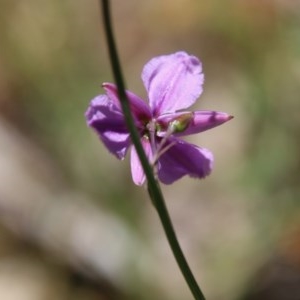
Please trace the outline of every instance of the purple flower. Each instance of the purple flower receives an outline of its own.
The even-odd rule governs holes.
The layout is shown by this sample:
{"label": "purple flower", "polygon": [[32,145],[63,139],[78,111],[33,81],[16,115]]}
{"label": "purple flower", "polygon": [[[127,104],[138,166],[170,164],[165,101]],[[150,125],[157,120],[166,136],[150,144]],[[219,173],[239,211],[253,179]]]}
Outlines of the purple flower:
{"label": "purple flower", "polygon": [[[201,63],[195,56],[191,56],[184,52],[152,58],[144,67],[142,74],[142,79],[148,93],[149,105],[144,102],[141,98],[129,91],[126,92],[137,129],[140,134],[142,144],[146,154],[154,168],[159,180],[167,185],[186,175],[197,178],[203,178],[211,172],[213,163],[213,155],[208,149],[201,148],[183,141],[178,137],[198,133],[210,129],[229,120],[233,117],[223,112],[209,111],[197,111],[191,112],[182,110],[192,105],[201,94],[204,80]],[[130,134],[127,128],[119,99],[116,85],[104,82],[103,87],[106,94],[95,97],[91,102],[86,114],[87,124],[96,131],[102,141],[110,152],[120,159],[124,159],[127,151],[131,144]],[[145,176],[134,145],[131,150],[131,170],[134,183],[141,186],[145,181]]]}

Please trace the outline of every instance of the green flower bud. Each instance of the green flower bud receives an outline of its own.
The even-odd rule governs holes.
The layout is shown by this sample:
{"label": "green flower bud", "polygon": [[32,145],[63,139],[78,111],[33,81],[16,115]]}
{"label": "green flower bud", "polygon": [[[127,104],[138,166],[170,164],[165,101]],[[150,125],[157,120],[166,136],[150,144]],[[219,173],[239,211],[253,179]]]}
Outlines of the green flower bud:
{"label": "green flower bud", "polygon": [[193,117],[193,113],[192,112],[188,112],[188,113],[183,114],[178,117],[170,122],[168,128],[172,133],[176,133],[183,132],[189,125]]}

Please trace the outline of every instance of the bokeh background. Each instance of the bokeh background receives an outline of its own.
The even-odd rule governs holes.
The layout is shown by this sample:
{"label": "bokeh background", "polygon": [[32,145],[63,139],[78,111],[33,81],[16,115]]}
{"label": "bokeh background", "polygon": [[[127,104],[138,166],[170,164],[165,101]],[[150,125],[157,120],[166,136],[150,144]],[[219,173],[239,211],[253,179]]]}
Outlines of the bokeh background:
{"label": "bokeh background", "polygon": [[[2,0],[0,4],[0,300],[56,300],[169,299],[192,299],[168,246],[158,219],[144,188],[135,187],[130,178],[129,160],[117,161],[104,147],[85,123],[84,113],[91,98],[102,92],[101,83],[112,79],[98,1],[64,0],[26,0]],[[230,123],[187,139],[212,150],[215,156],[214,173],[203,181],[185,178],[170,186],[162,186],[181,245],[207,299],[300,300],[300,101],[300,1],[294,0],[165,0],[161,1],[113,0],[112,5],[114,28],[128,88],[147,99],[140,77],[143,65],[154,56],[184,50],[201,58],[206,78],[204,93],[193,108],[225,111],[236,116]]]}

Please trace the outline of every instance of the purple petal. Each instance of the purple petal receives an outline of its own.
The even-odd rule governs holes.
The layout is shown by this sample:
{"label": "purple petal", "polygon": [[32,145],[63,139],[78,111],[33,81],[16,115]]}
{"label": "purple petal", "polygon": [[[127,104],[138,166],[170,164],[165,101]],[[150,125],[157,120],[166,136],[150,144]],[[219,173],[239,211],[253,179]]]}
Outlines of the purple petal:
{"label": "purple petal", "polygon": [[175,132],[174,135],[179,136],[183,136],[197,133],[202,132],[220,125],[232,119],[234,117],[224,112],[210,111],[197,111],[193,112],[177,112],[179,113],[161,115],[157,120],[160,125],[161,131],[157,133],[159,137],[160,136],[164,136],[171,123],[177,120],[184,122],[186,122],[184,130],[179,132]]}
{"label": "purple petal", "polygon": [[[128,99],[130,103],[130,106],[132,113],[136,120],[141,121],[141,122],[149,120],[151,118],[151,114],[149,106],[139,97],[133,93],[129,91],[125,91]],[[117,107],[121,110],[121,106],[118,94],[117,86],[115,84],[109,83],[103,83],[102,85],[105,90],[107,95],[116,106]]]}
{"label": "purple petal", "polygon": [[169,55],[161,56],[151,59],[144,67],[142,74],[142,79],[148,94],[150,106],[154,115],[157,116],[163,113],[175,112],[175,111],[187,108],[193,104],[202,92],[202,87],[204,80],[204,76],[202,72],[202,66],[199,60],[195,56],[191,56],[184,52],[179,52]]}
{"label": "purple petal", "polygon": [[208,150],[204,148],[201,148],[178,139],[171,140],[167,143],[175,142],[175,144],[159,158],[158,167],[158,176],[161,181],[166,184],[170,184],[177,180],[186,175],[197,178],[203,178],[210,174],[212,169],[213,161],[213,154]]}
{"label": "purple petal", "polygon": [[127,151],[131,143],[130,139],[130,135],[126,127],[123,114],[117,106],[105,95],[99,95],[91,101],[90,105],[87,110],[85,116],[86,116],[87,124],[95,130],[106,147],[112,153],[120,159],[124,159]]}
{"label": "purple petal", "polygon": [[[131,150],[131,171],[133,180],[136,185],[142,185],[145,181],[146,178],[143,169],[136,151],[135,147],[133,146]],[[141,142],[143,147],[146,154],[149,159],[150,162],[152,158],[152,153],[150,144],[148,139],[142,137]]]}

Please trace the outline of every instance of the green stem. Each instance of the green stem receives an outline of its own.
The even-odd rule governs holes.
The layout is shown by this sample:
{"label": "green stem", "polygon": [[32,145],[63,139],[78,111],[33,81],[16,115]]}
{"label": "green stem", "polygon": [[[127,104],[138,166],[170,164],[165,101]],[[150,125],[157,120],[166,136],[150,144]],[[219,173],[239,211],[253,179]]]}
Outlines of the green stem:
{"label": "green stem", "polygon": [[135,126],[133,118],[130,109],[129,102],[126,95],[124,82],[115,43],[110,18],[111,20],[110,13],[109,0],[102,0],[103,16],[106,36],[110,58],[115,81],[118,89],[118,92],[126,122],[131,135],[132,141],[135,147],[145,173],[147,180],[149,194],[153,204],[156,209],[163,226],[164,230],[173,253],[181,271],[193,295],[196,300],[206,300],[190,269],[178,242],[163,196],[159,184],[154,176],[152,167],[149,163],[141,143],[139,134]]}

